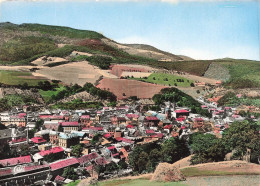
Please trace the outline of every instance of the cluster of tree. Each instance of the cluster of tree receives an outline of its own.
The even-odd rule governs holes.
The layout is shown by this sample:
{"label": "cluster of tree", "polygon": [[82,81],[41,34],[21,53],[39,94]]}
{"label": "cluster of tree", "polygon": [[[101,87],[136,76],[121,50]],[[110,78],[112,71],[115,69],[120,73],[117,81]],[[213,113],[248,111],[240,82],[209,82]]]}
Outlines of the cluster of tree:
{"label": "cluster of tree", "polygon": [[207,117],[211,117],[211,115],[208,111],[201,108],[201,104],[190,96],[181,91],[176,88],[172,87],[173,88],[166,88],[161,90],[160,94],[155,94],[152,98],[156,105],[159,105],[164,104],[165,101],[175,102],[179,107],[185,106],[190,108],[192,113],[195,113],[200,114]]}
{"label": "cluster of tree", "polygon": [[50,162],[54,162],[56,160],[62,159],[63,157],[63,155],[59,153],[58,154],[56,153],[51,153],[49,154],[44,156],[43,160],[50,163]]}
{"label": "cluster of tree", "polygon": [[90,63],[91,64],[100,68],[101,69],[109,69],[112,61],[112,58],[111,57],[101,56],[89,56],[91,57],[87,57],[87,59]]}
{"label": "cluster of tree", "polygon": [[40,81],[39,80],[38,85],[37,89],[38,88],[45,91],[52,90],[53,90],[53,89],[58,87],[58,83],[61,81],[56,80],[52,80],[52,84],[50,81]]}
{"label": "cluster of tree", "polygon": [[233,89],[238,89],[251,88],[255,88],[259,87],[259,83],[253,80],[241,78],[234,78],[228,81],[223,84],[224,86],[229,87]]}
{"label": "cluster of tree", "polygon": [[63,172],[62,177],[69,179],[76,180],[79,178],[78,174],[76,172],[73,167],[69,167],[65,168]]}
{"label": "cluster of tree", "polygon": [[251,123],[246,120],[242,122],[234,122],[229,128],[224,130],[223,137],[221,138],[216,138],[216,136],[210,134],[194,133],[190,138],[189,143],[194,154],[191,161],[193,165],[194,164],[210,162],[217,161],[223,161],[227,153],[233,152],[231,159],[242,159],[245,154],[249,148],[251,151],[251,162],[260,164],[260,136],[259,132],[260,127],[255,123]]}
{"label": "cluster of tree", "polygon": [[53,101],[57,101],[74,94],[84,91],[84,88],[77,84],[72,85],[74,86],[66,86],[64,90],[60,91],[55,95],[55,94],[51,96],[51,100]]}
{"label": "cluster of tree", "polygon": [[79,84],[75,84],[72,86],[71,87],[67,86],[66,85],[65,89],[59,92],[55,95],[52,95],[51,99],[52,103],[53,101],[57,101],[69,96],[83,91],[87,91],[90,94],[94,96],[96,96],[103,100],[107,100],[116,101],[116,96],[112,93],[108,91],[100,89],[96,87],[92,84],[90,83],[86,83],[82,88]]}
{"label": "cluster of tree", "polygon": [[78,144],[73,146],[72,147],[72,151],[71,152],[73,156],[80,157],[82,154],[83,148],[83,144]]}
{"label": "cluster of tree", "polygon": [[192,156],[191,163],[194,164],[205,163],[210,162],[223,161],[226,153],[225,147],[221,140],[214,135],[211,134],[195,133],[194,134],[190,136],[190,138],[189,143],[191,147],[194,154],[194,156]]}
{"label": "cluster of tree", "polygon": [[129,163],[135,172],[141,173],[146,172],[153,172],[157,165],[161,162],[165,162],[172,163],[181,159],[189,155],[190,154],[187,143],[184,140],[176,138],[170,138],[159,145],[154,143],[148,144],[143,145],[135,147],[133,151],[129,156]]}
{"label": "cluster of tree", "polygon": [[117,97],[111,92],[104,90],[100,89],[96,87],[92,84],[90,83],[86,83],[83,88],[85,88],[83,89],[92,95],[95,96],[97,96],[102,99],[108,99],[112,101],[116,101],[117,99]]}
{"label": "cluster of tree", "polygon": [[0,111],[4,111],[9,110],[15,106],[20,106],[25,104],[29,105],[33,103],[37,103],[37,100],[36,100],[31,97],[25,95],[17,94],[13,94],[11,95],[7,95],[0,99]]}
{"label": "cluster of tree", "polygon": [[239,104],[240,100],[239,102],[239,98],[237,98],[235,93],[233,92],[227,92],[225,95],[218,100],[218,104],[219,106],[228,105],[235,105]]}
{"label": "cluster of tree", "polygon": [[54,41],[48,38],[30,36],[28,37],[17,37],[4,43],[1,47],[1,52],[0,59],[4,61],[17,61],[29,58],[35,55],[47,52],[48,51],[53,50],[57,47],[56,46]]}
{"label": "cluster of tree", "polygon": [[124,169],[125,169],[129,166],[128,165],[124,160],[120,160],[117,164],[114,162],[113,161],[108,164],[107,164],[104,166],[100,165],[96,165],[94,168],[96,172],[100,174],[103,173],[110,173]]}
{"label": "cluster of tree", "polygon": [[178,83],[179,82],[184,82],[184,79],[176,79]]}

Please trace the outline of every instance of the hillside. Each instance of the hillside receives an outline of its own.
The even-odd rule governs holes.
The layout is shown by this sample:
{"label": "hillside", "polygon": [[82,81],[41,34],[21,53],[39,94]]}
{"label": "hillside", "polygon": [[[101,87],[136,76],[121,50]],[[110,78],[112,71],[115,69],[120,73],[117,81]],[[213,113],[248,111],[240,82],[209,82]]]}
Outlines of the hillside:
{"label": "hillside", "polygon": [[[240,60],[228,58],[212,60],[194,60],[186,56],[172,54],[158,49],[150,45],[138,44],[120,44],[94,31],[80,30],[67,27],[56,26],[36,24],[22,24],[18,25],[10,23],[0,23],[0,64],[5,66],[0,66],[1,70],[5,70],[7,66],[28,66],[27,71],[32,70],[34,67],[38,69],[33,75],[40,79],[41,74],[44,79],[55,79],[58,77],[66,83],[78,83],[82,85],[86,82],[96,83],[101,77],[112,78],[111,73],[107,71],[111,64],[139,64],[146,68],[148,66],[152,67],[156,70],[162,70],[169,74],[180,74],[184,78],[189,78],[188,75],[195,75],[192,81],[197,81],[196,77],[203,76],[209,79],[226,81],[225,86],[231,88],[255,88],[260,86],[260,61]],[[67,76],[77,78],[74,80],[63,78],[63,66],[67,71],[74,68],[74,73]],[[78,65],[74,62],[82,62],[82,66]],[[184,75],[178,72],[186,72],[188,76]],[[90,75],[83,75],[86,71]],[[165,84],[163,81],[158,84]],[[159,82],[151,82],[156,84]]]}

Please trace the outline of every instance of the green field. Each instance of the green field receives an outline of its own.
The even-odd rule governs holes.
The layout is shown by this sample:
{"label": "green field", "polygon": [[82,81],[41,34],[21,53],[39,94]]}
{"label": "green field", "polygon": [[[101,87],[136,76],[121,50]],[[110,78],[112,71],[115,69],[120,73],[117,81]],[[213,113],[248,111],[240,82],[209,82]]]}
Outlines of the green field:
{"label": "green field", "polygon": [[259,83],[260,83],[260,62],[255,62],[249,61],[245,62],[241,61],[242,62],[224,63],[222,64],[229,69],[229,72],[231,76],[231,79],[246,79],[253,80]]}
{"label": "green field", "polygon": [[59,87],[54,89],[54,90],[45,91],[41,90],[39,90],[40,95],[42,96],[45,102],[49,102],[50,101],[52,96],[55,95],[55,96],[60,92],[66,89],[64,86],[60,85],[59,86]]}
{"label": "green field", "polygon": [[[193,81],[179,76],[169,74],[159,73],[154,73],[147,77],[147,79],[143,78],[130,78],[133,79],[144,81],[146,82],[158,84],[168,86],[176,86],[176,85],[180,87],[188,87],[192,86],[189,84],[194,83]],[[184,81],[185,82],[178,82],[178,80],[176,79],[180,79]]]}
{"label": "green field", "polygon": [[138,179],[132,180],[128,179],[130,180],[116,180],[104,181],[98,182],[97,186],[141,186],[145,185],[154,186],[185,186],[185,184],[183,184],[180,182],[156,182],[144,179]]}
{"label": "green field", "polygon": [[[43,81],[39,79],[29,79],[34,76],[29,72],[10,71],[2,71],[4,70],[0,71],[0,83],[6,84],[9,85],[24,85],[22,84],[26,83],[30,86],[34,86],[38,84],[39,81]],[[27,77],[24,77],[25,76]]]}

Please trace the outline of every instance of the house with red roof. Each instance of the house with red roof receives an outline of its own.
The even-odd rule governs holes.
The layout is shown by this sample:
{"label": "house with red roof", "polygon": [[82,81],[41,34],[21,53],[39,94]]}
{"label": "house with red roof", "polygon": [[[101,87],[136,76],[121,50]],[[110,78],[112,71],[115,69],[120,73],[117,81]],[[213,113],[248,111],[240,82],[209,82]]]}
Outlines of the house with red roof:
{"label": "house with red roof", "polygon": [[182,109],[177,109],[179,110],[175,110],[173,113],[173,117],[178,118],[188,117],[190,113],[188,110]]}
{"label": "house with red roof", "polygon": [[126,160],[124,161],[128,162],[128,156],[130,151],[131,153],[131,147],[129,146],[125,146],[121,148],[119,152],[120,158],[121,159]]}
{"label": "house with red roof", "polygon": [[97,153],[93,152],[95,153],[91,153],[87,155],[81,156],[81,157],[77,159],[79,163],[81,166],[94,160],[99,157]]}
{"label": "house with red roof", "polygon": [[49,155],[51,154],[55,155],[54,158],[55,158],[54,160],[62,159],[64,156],[64,151],[62,147],[56,147],[52,148],[48,150],[40,151],[40,152],[35,154],[33,157],[35,161],[38,161],[39,159],[39,157],[45,158],[44,157]]}
{"label": "house with red roof", "polygon": [[121,142],[132,144],[135,142],[133,141],[132,140],[121,137],[119,137],[114,139],[116,139],[116,141]]}
{"label": "house with red roof", "polygon": [[90,119],[90,116],[88,115],[81,115],[80,117],[80,121],[82,124],[86,124],[89,123]]}
{"label": "house with red roof", "polygon": [[72,131],[78,131],[80,126],[80,124],[76,121],[74,122],[60,122],[59,125],[63,128],[63,132],[68,133]]}
{"label": "house with red roof", "polygon": [[155,116],[147,116],[145,117],[143,123],[144,121],[144,126],[148,127],[157,126],[158,126],[158,124],[160,120]]}
{"label": "house with red roof", "polygon": [[40,137],[34,137],[29,140],[32,141],[34,143],[38,145],[43,144],[47,142],[46,140]]}
{"label": "house with red roof", "polygon": [[11,166],[15,166],[17,165],[30,163],[32,162],[31,157],[29,154],[28,156],[24,156],[13,158],[6,159],[0,160],[0,164],[5,167]]}
{"label": "house with red roof", "polygon": [[106,148],[109,150],[111,157],[116,158],[118,157],[119,159],[119,154],[115,146],[111,146]]}
{"label": "house with red roof", "polygon": [[64,169],[68,167],[73,167],[75,168],[79,166],[79,161],[75,158],[68,158],[70,159],[66,159],[62,160],[49,164],[51,171],[51,173],[54,177],[58,175],[62,175]]}

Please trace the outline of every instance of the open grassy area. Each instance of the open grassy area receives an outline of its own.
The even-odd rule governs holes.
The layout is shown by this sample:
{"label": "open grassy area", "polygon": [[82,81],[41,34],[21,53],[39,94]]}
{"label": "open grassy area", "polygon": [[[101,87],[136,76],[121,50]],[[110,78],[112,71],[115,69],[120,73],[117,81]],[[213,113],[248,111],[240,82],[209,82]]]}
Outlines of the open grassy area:
{"label": "open grassy area", "polygon": [[65,185],[66,186],[76,186],[80,181],[81,180],[77,180],[75,181]]}
{"label": "open grassy area", "polygon": [[1,83],[9,85],[24,85],[22,84],[26,83],[30,86],[34,86],[38,84],[39,81],[43,81],[40,79],[32,79],[33,77],[31,73],[29,72],[10,71],[2,71],[4,70],[0,71],[0,83]]}
{"label": "open grassy area", "polygon": [[[193,80],[189,80],[185,78],[174,75],[161,73],[152,73],[147,79],[143,78],[134,78],[132,79],[141,80],[147,82],[163,85],[168,86],[177,86],[175,85],[182,87],[190,87],[190,84],[195,82],[191,81]],[[183,81],[180,81],[181,80]]]}
{"label": "open grassy area", "polygon": [[39,92],[43,98],[45,102],[49,102],[50,101],[52,96],[55,95],[55,96],[60,92],[66,89],[64,86],[60,85],[58,86],[60,87],[53,89],[55,90],[50,90],[46,91],[42,90],[39,90]]}
{"label": "open grassy area", "polygon": [[98,185],[101,186],[142,186],[146,185],[153,186],[184,186],[186,185],[180,182],[156,182],[144,179],[136,179],[132,180],[128,179],[130,180],[116,180],[104,181],[98,182]]}
{"label": "open grassy area", "polygon": [[189,177],[206,176],[219,176],[236,175],[253,175],[253,173],[243,172],[231,172],[223,171],[207,170],[201,170],[195,167],[191,167],[187,168],[181,169],[181,171],[184,175],[185,177]]}

